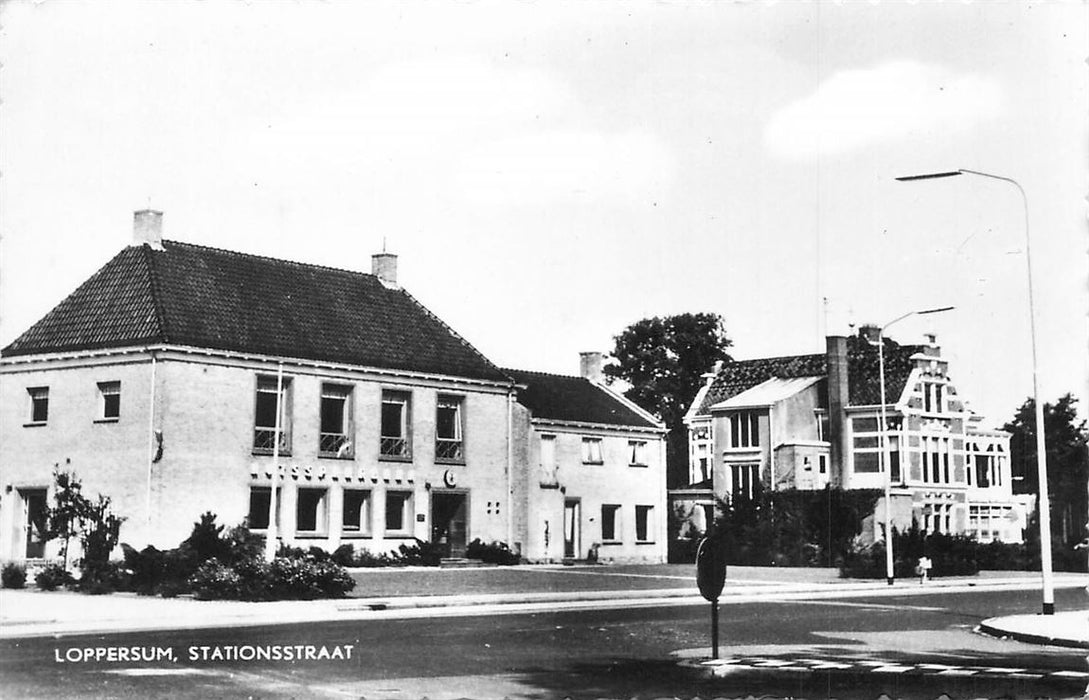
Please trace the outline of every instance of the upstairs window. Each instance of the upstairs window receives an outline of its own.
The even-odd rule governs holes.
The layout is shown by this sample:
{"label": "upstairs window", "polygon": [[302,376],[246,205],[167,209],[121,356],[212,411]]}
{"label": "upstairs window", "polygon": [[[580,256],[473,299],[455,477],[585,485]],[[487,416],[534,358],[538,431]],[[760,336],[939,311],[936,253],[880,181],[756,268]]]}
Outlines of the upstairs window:
{"label": "upstairs window", "polygon": [[556,486],[558,483],[558,474],[556,456],[556,439],[554,435],[541,435],[539,444],[540,454],[540,484],[544,486]]}
{"label": "upstairs window", "polygon": [[582,438],[582,460],[584,464],[603,464],[602,447],[602,440],[599,438]]}
{"label": "upstairs window", "polygon": [[[276,376],[259,376],[257,379],[255,415],[254,450],[263,453],[272,453],[277,446],[281,453],[290,453],[290,416],[291,378],[284,377],[281,383],[282,389],[278,394],[277,390],[278,380]],[[279,433],[277,433],[277,415],[279,415]]]}
{"label": "upstairs window", "polygon": [[30,402],[30,423],[35,424],[43,424],[47,422],[48,418],[48,413],[49,391],[48,387],[36,387],[27,389]]}
{"label": "upstairs window", "polygon": [[731,437],[731,448],[746,448],[759,446],[759,432],[758,413],[754,411],[741,411],[730,415]]}
{"label": "upstairs window", "polygon": [[923,396],[923,409],[925,413],[944,413],[945,384],[930,382],[925,382],[921,384]]}
{"label": "upstairs window", "polygon": [[355,456],[352,441],[352,402],[353,392],[350,386],[323,384],[321,390],[319,454],[326,457],[349,458]]}
{"label": "upstairs window", "polygon": [[436,417],[436,437],[435,456],[437,461],[464,462],[463,439],[463,422],[462,399],[458,397],[439,396]]}
{"label": "upstairs window", "polygon": [[647,466],[647,441],[629,441],[628,445],[629,459],[629,466]]}
{"label": "upstairs window", "polygon": [[380,456],[406,460],[411,459],[410,437],[409,433],[410,419],[410,396],[407,392],[389,391],[383,391],[382,398],[380,436]]}
{"label": "upstairs window", "polygon": [[99,417],[103,420],[118,420],[120,416],[121,383],[117,381],[98,383],[99,399]]}

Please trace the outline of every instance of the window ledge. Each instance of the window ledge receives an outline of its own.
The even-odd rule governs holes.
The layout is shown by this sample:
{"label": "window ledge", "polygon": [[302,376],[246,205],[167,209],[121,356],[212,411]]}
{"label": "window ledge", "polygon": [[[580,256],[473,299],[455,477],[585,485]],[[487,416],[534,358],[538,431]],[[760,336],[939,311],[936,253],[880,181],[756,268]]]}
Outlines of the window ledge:
{"label": "window ledge", "polygon": [[641,541],[636,541],[635,545],[651,545],[655,544],[655,541],[649,540],[639,540]]}
{"label": "window ledge", "polygon": [[649,464],[641,463],[630,463],[626,466],[630,467],[637,468],[647,468]]}
{"label": "window ledge", "polygon": [[343,532],[343,530],[341,534],[341,539],[344,540],[348,539],[352,540],[356,540],[373,539],[373,535],[369,533]]}
{"label": "window ledge", "polygon": [[624,543],[620,540],[606,540],[600,543],[603,546],[612,546],[621,545]]}
{"label": "window ledge", "polygon": [[307,540],[326,539],[329,537],[328,533],[309,531],[305,531],[303,532],[296,532],[295,539],[300,540]]}
{"label": "window ledge", "polygon": [[355,454],[345,455],[339,455],[332,453],[321,453],[319,452],[317,456],[320,459],[327,459],[341,461],[355,461]]}
{"label": "window ledge", "polygon": [[379,461],[390,462],[406,463],[410,463],[413,461],[411,456],[385,455],[381,454],[377,457]]}
{"label": "window ledge", "polygon": [[465,466],[467,462],[463,459],[449,459],[437,458],[434,460],[436,464],[452,465],[457,466]]}
{"label": "window ledge", "polygon": [[101,424],[116,423],[120,421],[119,417],[115,417],[111,418],[99,418],[92,421],[96,424]]}
{"label": "window ledge", "polygon": [[409,533],[392,533],[386,532],[384,539],[415,539],[414,535]]}
{"label": "window ledge", "polygon": [[[255,448],[250,452],[254,456],[274,456],[274,452],[270,450]],[[281,450],[279,453],[279,457],[291,457],[292,454],[291,450]]]}
{"label": "window ledge", "polygon": [[[597,461],[583,461],[582,464],[587,465],[601,465],[605,464],[603,460],[599,460]],[[647,466],[645,465],[639,465],[642,466]],[[632,465],[630,466],[634,466],[636,465]]]}
{"label": "window ledge", "polygon": [[49,424],[45,421],[36,421],[32,422],[24,423],[23,427],[27,428],[36,427],[43,427]]}

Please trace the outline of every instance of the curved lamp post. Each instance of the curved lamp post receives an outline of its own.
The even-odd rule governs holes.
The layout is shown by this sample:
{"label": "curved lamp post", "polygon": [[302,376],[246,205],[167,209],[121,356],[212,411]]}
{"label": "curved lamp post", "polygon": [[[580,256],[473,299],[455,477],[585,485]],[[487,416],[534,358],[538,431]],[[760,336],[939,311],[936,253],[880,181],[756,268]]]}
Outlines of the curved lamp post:
{"label": "curved lamp post", "polygon": [[942,307],[908,312],[889,321],[878,328],[877,342],[879,357],[880,415],[880,458],[881,469],[884,474],[885,500],[885,523],[884,532],[887,584],[891,586],[895,581],[891,515],[891,474],[888,462],[887,432],[888,428],[886,410],[887,403],[886,394],[883,347],[884,332],[892,325],[911,316],[933,314],[953,310],[952,306]]}
{"label": "curved lamp post", "polygon": [[1028,286],[1028,298],[1031,344],[1033,393],[1035,408],[1039,519],[1041,547],[1041,567],[1043,595],[1042,613],[1046,615],[1054,615],[1054,593],[1053,589],[1049,501],[1045,446],[1043,405],[1040,399],[1038,381],[1037,346],[1035,326],[1035,310],[1033,290],[1027,195],[1021,185],[1012,178],[967,169],[953,171],[898,177],[897,181],[910,181],[945,178],[963,175],[973,175],[1006,182],[1016,187],[1021,196],[1024,214],[1025,252]]}

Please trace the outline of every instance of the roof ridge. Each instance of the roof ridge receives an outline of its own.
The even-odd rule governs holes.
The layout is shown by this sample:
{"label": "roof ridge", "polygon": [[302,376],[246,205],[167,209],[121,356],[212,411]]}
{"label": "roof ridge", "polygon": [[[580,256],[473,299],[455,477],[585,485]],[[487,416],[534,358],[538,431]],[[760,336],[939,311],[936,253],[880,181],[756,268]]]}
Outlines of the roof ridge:
{"label": "roof ridge", "polygon": [[573,379],[581,379],[589,382],[590,380],[579,375],[562,374],[542,371],[500,367],[499,369],[503,371],[517,372],[521,373],[560,378]]}
{"label": "roof ridge", "polygon": [[[400,292],[449,333],[453,337],[478,356],[490,367],[501,373],[504,371],[480,351],[428,308],[421,303],[410,293],[402,287],[398,287],[395,291]],[[514,379],[511,377],[507,376],[508,381]]]}
{"label": "roof ridge", "polygon": [[377,276],[372,273],[309,262],[280,258],[218,247],[187,242],[163,239],[165,245],[195,248],[223,253],[241,257],[262,260],[277,263],[283,263],[306,268],[345,273],[369,277],[377,279]]}
{"label": "roof ridge", "polygon": [[161,339],[165,342],[169,342],[170,338],[164,313],[161,308],[161,292],[158,277],[155,271],[155,259],[149,244],[142,244],[140,248],[145,265],[155,322]]}
{"label": "roof ridge", "polygon": [[786,360],[804,358],[812,358],[825,357],[826,353],[820,352],[815,353],[811,353],[792,355],[788,355],[769,357],[762,357],[739,360],[735,359],[729,362],[724,363],[722,369],[725,370],[734,365],[743,363],[760,362],[766,362],[780,360]]}

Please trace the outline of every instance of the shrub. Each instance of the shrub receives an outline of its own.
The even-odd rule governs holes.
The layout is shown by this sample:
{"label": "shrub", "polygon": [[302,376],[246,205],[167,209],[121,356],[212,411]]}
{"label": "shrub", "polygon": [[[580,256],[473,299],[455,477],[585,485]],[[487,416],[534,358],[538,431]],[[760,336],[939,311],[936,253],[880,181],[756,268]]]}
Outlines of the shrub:
{"label": "shrub", "polygon": [[272,595],[278,599],[312,599],[322,597],[341,597],[354,587],[355,581],[339,566],[329,560],[319,561],[312,559],[288,558],[277,558],[270,565]]}
{"label": "shrub", "polygon": [[189,579],[188,584],[198,599],[206,600],[213,599],[236,599],[240,597],[242,588],[242,577],[234,570],[216,559],[212,559],[203,563]]}
{"label": "shrub", "polygon": [[355,565],[356,555],[355,549],[353,545],[345,543],[339,546],[332,554],[332,560],[338,565],[347,567]]}
{"label": "shrub", "polygon": [[354,557],[351,565],[357,567],[372,568],[385,567],[404,566],[405,562],[399,555],[386,553],[376,554],[364,549],[357,552]]}
{"label": "shrub", "polygon": [[0,571],[0,585],[6,589],[20,589],[25,587],[26,577],[26,573],[24,567],[13,562],[6,563]]}
{"label": "shrub", "polygon": [[465,557],[472,559],[477,559],[487,563],[492,563],[502,565],[513,565],[521,562],[520,555],[512,551],[505,542],[495,541],[486,544],[478,538],[473,540],[467,547]]}
{"label": "shrub", "polygon": [[38,572],[35,578],[35,584],[40,590],[47,591],[53,591],[60,587],[75,584],[75,579],[64,565],[54,563],[48,565]]}
{"label": "shrub", "polygon": [[222,561],[231,561],[230,542],[222,537],[224,526],[215,524],[216,516],[210,511],[202,514],[199,521],[194,524],[190,535],[182,544],[180,548],[189,547],[196,562],[203,562],[215,559]]}
{"label": "shrub", "polygon": [[429,542],[425,542],[417,539],[414,544],[410,546],[404,544],[400,545],[398,557],[404,565],[434,566],[438,566],[443,555],[443,550],[441,546],[437,544]]}
{"label": "shrub", "polygon": [[[915,567],[919,558],[925,556],[931,559],[933,567],[930,571],[930,577],[977,574],[979,570],[976,555],[978,544],[971,538],[940,533],[926,533],[913,525],[911,529],[904,532],[893,530],[894,575],[898,578],[915,577]],[[859,578],[881,578],[886,576],[885,547],[881,540],[869,546],[863,547],[856,544],[843,558],[840,568],[840,576]]]}

